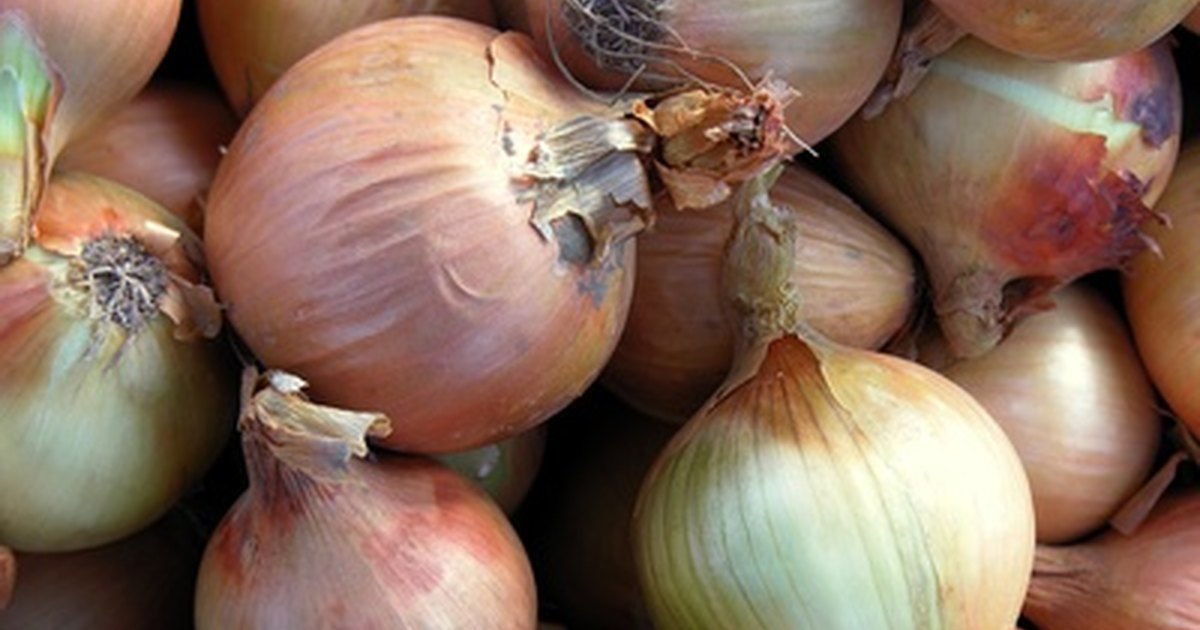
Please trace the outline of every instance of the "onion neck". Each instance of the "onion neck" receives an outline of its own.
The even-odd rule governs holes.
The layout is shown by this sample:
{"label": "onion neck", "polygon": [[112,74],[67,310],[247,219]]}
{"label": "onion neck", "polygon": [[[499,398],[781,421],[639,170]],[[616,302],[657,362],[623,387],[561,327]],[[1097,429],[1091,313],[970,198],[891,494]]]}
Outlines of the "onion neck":
{"label": "onion neck", "polygon": [[1049,620],[1071,614],[1073,609],[1082,602],[1090,601],[1098,596],[1096,580],[1104,574],[1104,568],[1091,549],[1082,546],[1062,547],[1038,545],[1035,552],[1033,574],[1024,606],[1024,613],[1040,625]]}

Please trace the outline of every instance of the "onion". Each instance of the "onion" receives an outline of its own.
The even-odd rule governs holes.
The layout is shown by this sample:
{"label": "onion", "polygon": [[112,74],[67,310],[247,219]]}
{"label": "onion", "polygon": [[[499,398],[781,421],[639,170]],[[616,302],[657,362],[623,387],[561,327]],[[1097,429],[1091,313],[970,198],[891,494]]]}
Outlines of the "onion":
{"label": "onion", "polygon": [[521,504],[531,487],[540,469],[546,440],[546,431],[542,425],[499,442],[463,452],[440,455],[436,459],[477,484],[496,502],[507,515],[512,516]]}
{"label": "onion", "polygon": [[1143,484],[1154,463],[1162,429],[1156,409],[1153,391],[1120,315],[1098,292],[1081,284],[1074,284],[1055,292],[1056,309],[1033,315],[1015,326],[1011,335],[991,351],[978,358],[960,361],[939,370],[966,390],[989,411],[1014,444],[1029,476],[1034,502],[1039,543],[1068,543],[1100,528]]}
{"label": "onion", "polygon": [[1200,34],[1200,5],[1197,5],[1185,18],[1182,22],[1182,25],[1195,34]]}
{"label": "onion", "polygon": [[308,0],[301,2],[286,0],[199,0],[196,4],[200,28],[209,59],[227,98],[239,115],[244,116],[283,72],[304,56],[339,35],[361,25],[406,15],[437,14],[456,16],[490,24],[496,20],[490,0]]}
{"label": "onion", "polygon": [[211,339],[220,327],[220,313],[208,290],[200,283],[199,245],[180,220],[147,199],[116,184],[87,175],[62,173],[51,179],[38,214],[35,239],[23,257],[0,269],[0,497],[0,542],[19,551],[67,551],[97,546],[132,534],[156,520],[198,480],[218,454],[232,429],[236,390],[224,344]]}
{"label": "onion", "polygon": [[19,554],[20,579],[9,607],[0,613],[0,628],[86,628],[90,630],[147,630],[190,627],[196,575],[204,543],[181,513],[172,512],[154,526],[127,539],[95,549],[63,554]]}
{"label": "onion", "polygon": [[1041,298],[1053,288],[1092,271],[1119,265],[1147,245],[1140,230],[1170,177],[1178,149],[1181,112],[1179,79],[1169,50],[1164,46],[1105,61],[1090,63],[1048,63],[1023,60],[968,38],[931,63],[928,75],[906,99],[894,103],[873,120],[854,119],[833,137],[832,149],[851,192],[870,209],[878,211],[920,254],[930,276],[936,315],[955,355],[976,357],[994,346],[1021,316],[1042,307]]}
{"label": "onion", "polygon": [[1130,537],[1111,531],[1092,541],[1070,547],[1039,547],[1024,613],[1042,630],[1194,630],[1200,627],[1200,497],[1192,490],[1163,498],[1145,523]]}
{"label": "onion", "polygon": [[219,94],[184,83],[153,83],[136,96],[132,102],[66,149],[58,161],[58,167],[67,170],[79,170],[101,176],[139,191],[184,219],[192,230],[202,231],[203,223],[200,196],[207,190],[220,159],[220,148],[232,138],[238,124]]}
{"label": "onion", "polygon": [[739,318],[739,347],[729,379],[662,451],[643,485],[633,517],[635,554],[640,580],[654,624],[663,627],[794,628],[1003,628],[1016,622],[1029,577],[1034,545],[1034,522],[1029,486],[1015,450],[985,410],[960,388],[931,370],[897,357],[842,346],[822,338],[802,323],[803,305],[790,280],[797,217],[768,200],[761,179],[741,199],[726,270],[727,292]]}
{"label": "onion", "polygon": [[1134,52],[1149,46],[1165,35],[1182,20],[1195,5],[1195,0],[1108,0],[1083,4],[1075,0],[932,0],[948,15],[974,35],[994,46],[1025,56],[1039,59],[1084,61],[1105,59]]}
{"label": "onion", "polygon": [[1183,421],[1193,433],[1200,435],[1200,393],[1196,386],[1200,368],[1200,254],[1196,247],[1200,230],[1200,143],[1188,143],[1181,155],[1175,173],[1157,208],[1171,220],[1171,230],[1153,224],[1147,230],[1157,244],[1158,252],[1148,251],[1134,258],[1123,283],[1124,302],[1136,343],[1150,377],[1175,415]]}
{"label": "onion", "polygon": [[[659,210],[653,230],[639,237],[637,271],[633,301],[625,330],[603,378],[606,385],[637,409],[658,418],[680,423],[690,417],[718,387],[731,366],[734,342],[732,326],[721,304],[720,282],[724,248],[734,224],[730,202],[703,212],[680,212],[668,206]],[[813,327],[840,343],[867,348],[880,348],[904,323],[915,304],[915,275],[912,259],[905,247],[850,200],[817,176],[800,167],[787,168],[772,191],[775,202],[789,205],[801,219],[791,274],[798,291],[805,296],[807,316]]]}
{"label": "onion", "polygon": [[16,567],[15,558],[9,548],[0,545],[0,611],[3,611],[7,607],[14,589],[16,576]]}
{"label": "onion", "polygon": [[370,457],[365,436],[387,432],[389,421],[379,414],[344,411],[310,403],[301,395],[302,382],[284,373],[270,372],[261,391],[248,397],[239,423],[251,485],[219,525],[205,549],[196,590],[196,627],[200,630],[216,628],[534,628],[537,616],[533,577],[526,554],[503,513],[473,484],[444,466],[424,458]]}

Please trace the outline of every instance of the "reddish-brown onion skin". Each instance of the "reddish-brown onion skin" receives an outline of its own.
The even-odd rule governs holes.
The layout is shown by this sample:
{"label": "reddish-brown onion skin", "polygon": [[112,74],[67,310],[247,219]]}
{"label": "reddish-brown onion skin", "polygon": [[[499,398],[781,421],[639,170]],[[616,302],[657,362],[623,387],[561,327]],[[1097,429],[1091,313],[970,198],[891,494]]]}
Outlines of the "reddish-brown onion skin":
{"label": "reddish-brown onion skin", "polygon": [[[524,140],[593,106],[551,74],[523,35],[507,34],[489,51],[496,30],[449,18],[418,17],[378,23],[347,34],[294,66],[259,103],[240,129],[216,175],[208,203],[205,236],[207,256],[214,281],[232,324],[264,363],[306,378],[316,399],[347,408],[377,410],[388,415],[394,429],[383,445],[412,452],[454,452],[505,439],[542,421],[577,397],[596,376],[612,352],[625,320],[632,291],[633,241],[618,244],[599,265],[581,265],[555,240],[544,239],[530,224],[532,208],[514,178],[508,139]],[[492,81],[490,59],[502,59],[506,80],[523,82],[523,99],[500,91]]]}
{"label": "reddish-brown onion skin", "polygon": [[1182,25],[1193,33],[1200,34],[1200,5],[1197,5],[1185,18],[1182,22]]}

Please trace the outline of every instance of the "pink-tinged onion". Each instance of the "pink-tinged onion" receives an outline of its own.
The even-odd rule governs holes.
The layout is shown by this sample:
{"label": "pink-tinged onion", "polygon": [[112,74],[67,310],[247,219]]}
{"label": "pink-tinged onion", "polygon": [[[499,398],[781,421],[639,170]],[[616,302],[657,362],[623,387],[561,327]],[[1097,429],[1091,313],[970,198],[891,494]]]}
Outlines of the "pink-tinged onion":
{"label": "pink-tinged onion", "polygon": [[436,459],[477,484],[495,501],[507,515],[512,516],[521,505],[540,471],[546,443],[545,424],[539,426],[497,443],[490,444],[467,451],[436,456]]}
{"label": "pink-tinged onion", "polygon": [[893,103],[876,119],[854,119],[833,137],[832,148],[849,191],[868,208],[876,211],[918,251],[930,276],[935,311],[954,354],[975,357],[993,347],[1020,317],[1043,306],[1041,298],[1054,288],[1089,272],[1120,265],[1147,246],[1141,227],[1154,216],[1150,209],[1168,183],[1178,149],[1181,113],[1180,81],[1166,45],[1091,64],[1032,62],[968,38],[934,61],[920,85],[906,98]]}
{"label": "pink-tinged onion", "polygon": [[1033,315],[1015,325],[1012,334],[987,354],[938,368],[985,407],[1014,444],[1029,476],[1034,503],[1039,543],[1067,543],[1097,530],[1140,488],[1153,466],[1162,430],[1153,391],[1121,316],[1103,296],[1085,285],[1074,284],[1055,292],[1056,309]]}
{"label": "pink-tinged onion", "polygon": [[[625,330],[603,377],[604,384],[634,407],[654,417],[679,423],[690,417],[716,389],[730,369],[734,343],[733,327],[722,304],[721,277],[725,246],[734,225],[731,201],[704,211],[680,212],[664,201],[652,230],[639,237],[637,271],[633,300]],[[915,273],[911,254],[894,236],[823,179],[799,166],[786,169],[771,192],[774,202],[790,206],[801,218],[792,273],[797,290],[804,296],[806,312],[812,326],[838,342],[862,348],[878,348],[906,322],[916,302]]]}
{"label": "pink-tinged onion", "polygon": [[240,116],[244,116],[281,74],[302,57],[339,35],[359,26],[401,16],[429,14],[454,16],[494,25],[495,15],[490,0],[306,0],[302,2],[287,0],[197,0],[196,5],[200,27],[209,59],[230,104]]}
{"label": "pink-tinged onion", "polygon": [[1158,252],[1147,251],[1135,258],[1123,280],[1124,302],[1136,343],[1150,377],[1174,414],[1184,422],[1194,434],[1200,435],[1200,333],[1200,250],[1196,247],[1200,234],[1200,143],[1188,143],[1182,152],[1174,175],[1157,208],[1169,219],[1171,226],[1151,225],[1147,231],[1156,243]]}
{"label": "pink-tinged onion", "polygon": [[1164,498],[1140,527],[1129,537],[1112,530],[1093,540],[1068,547],[1039,546],[1024,613],[1042,630],[1195,630],[1200,628],[1200,495],[1189,490]]}
{"label": "pink-tinged onion", "polygon": [[151,84],[124,107],[67,148],[58,161],[58,169],[79,170],[110,179],[142,193],[182,218],[195,231],[202,232],[203,224],[201,197],[207,190],[221,156],[221,149],[235,134],[238,124],[225,102],[217,93],[187,84],[162,82]]}
{"label": "pink-tinged onion", "polygon": [[258,393],[247,392],[240,427],[250,482],[249,488],[224,518],[207,545],[199,572],[194,616],[198,630],[237,628],[462,628],[533,629],[537,621],[537,606],[533,575],[523,547],[502,511],[477,486],[432,459],[370,455],[365,438],[387,432],[389,421],[379,414],[345,411],[312,403],[301,394],[302,381],[278,372],[270,372]]}

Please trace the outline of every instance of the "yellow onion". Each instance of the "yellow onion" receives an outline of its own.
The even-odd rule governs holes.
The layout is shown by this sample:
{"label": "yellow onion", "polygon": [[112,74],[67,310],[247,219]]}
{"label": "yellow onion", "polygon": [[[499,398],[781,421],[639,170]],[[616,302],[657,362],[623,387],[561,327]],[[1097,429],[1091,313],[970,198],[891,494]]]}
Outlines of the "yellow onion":
{"label": "yellow onion", "polygon": [[4,119],[0,126],[0,261],[19,255],[28,239],[28,227],[47,175],[64,146],[113,113],[145,85],[165,55],[180,16],[181,0],[95,0],[83,4],[58,0],[3,0],[0,5],[0,64],[5,78],[0,81],[0,100]]}
{"label": "yellow onion", "polygon": [[479,485],[501,508],[510,517],[522,503],[533,484],[541,466],[546,440],[545,424],[539,426],[497,443],[489,444],[467,451],[436,456],[437,460]]}
{"label": "yellow onion", "polygon": [[220,312],[202,281],[198,242],[181,221],[149,200],[114,183],[87,175],[60,173],[50,180],[35,225],[36,237],[24,256],[0,269],[0,497],[0,542],[20,551],[66,551],[92,547],[130,535],[155,521],[198,480],[216,457],[232,429],[236,394],[224,343],[213,339],[221,325]]}
{"label": "yellow onion", "polygon": [[1015,325],[1011,335],[983,356],[945,365],[938,370],[969,392],[1003,428],[1019,453],[1031,483],[1039,543],[1066,543],[1099,529],[1139,489],[1153,467],[1162,429],[1152,389],[1122,318],[1109,302],[1094,289],[1074,283],[1055,292],[1055,309],[1033,315]]}
{"label": "yellow onion", "polygon": [[1149,518],[1130,536],[1111,530],[1094,540],[1068,547],[1039,546],[1024,613],[1042,630],[1196,630],[1200,627],[1200,496],[1193,489],[1167,496],[1155,507]]}
{"label": "yellow onion", "polygon": [[198,0],[196,4],[200,29],[211,64],[229,102],[240,117],[244,116],[281,74],[302,57],[339,35],[356,27],[390,18],[410,15],[433,14],[456,16],[494,25],[495,15],[490,0],[307,0],[300,2],[285,0]]}
{"label": "yellow onion", "polygon": [[124,540],[91,550],[50,554],[18,554],[20,577],[8,609],[0,608],[0,628],[86,628],[90,630],[147,630],[191,627],[196,575],[204,543],[184,514],[174,511],[150,528]]}
{"label": "yellow onion", "polygon": [[923,366],[897,357],[842,346],[819,336],[803,323],[803,298],[789,280],[797,218],[784,207],[771,204],[759,179],[744,194],[726,268],[727,293],[738,318],[738,350],[728,380],[669,442],[644,481],[633,516],[635,555],[641,585],[655,626],[667,628],[782,628],[834,630],[844,628],[1005,628],[1015,624],[1027,586],[1034,548],[1034,521],[1029,486],[1015,450],[985,410],[957,385]]}
{"label": "yellow onion", "polygon": [[379,414],[354,412],[313,404],[302,395],[303,382],[293,376],[270,371],[256,394],[254,374],[246,380],[246,402],[239,425],[250,479],[249,488],[227,514],[207,544],[198,577],[195,620],[198,630],[237,628],[469,628],[531,629],[536,625],[536,597],[531,567],[519,539],[501,510],[476,485],[431,459],[369,454],[365,438],[389,431],[389,419]]}
{"label": "yellow onion", "polygon": [[1073,0],[931,0],[949,16],[971,33],[994,46],[1031,58],[1050,60],[1099,60],[1131,53],[1149,46],[1164,36],[1181,21],[1196,4],[1195,0],[1108,0],[1084,3]]}
{"label": "yellow onion", "polygon": [[186,83],[162,82],[151,84],[124,107],[65,150],[58,161],[58,168],[88,172],[127,186],[149,197],[185,220],[190,228],[200,233],[203,225],[200,197],[207,190],[221,156],[220,149],[233,137],[238,123],[219,94]]}
{"label": "yellow onion", "polygon": [[[720,284],[724,248],[734,225],[731,202],[704,211],[680,212],[666,203],[659,209],[653,229],[639,237],[636,281],[628,322],[603,378],[605,385],[637,409],[665,421],[684,422],[714,392],[728,372],[734,349],[733,329],[722,303]],[[771,192],[774,202],[790,206],[801,219],[792,271],[797,290],[803,294],[809,324],[833,340],[857,347],[878,348],[900,329],[912,311],[916,299],[915,272],[909,250],[853,202],[816,175],[799,166],[786,169]]]}
{"label": "yellow onion", "polygon": [[935,311],[952,350],[957,356],[977,356],[994,346],[1018,318],[1039,307],[1039,298],[1054,288],[1094,270],[1118,266],[1147,245],[1141,229],[1171,175],[1178,149],[1181,113],[1179,79],[1169,50],[1163,46],[1092,64],[1031,62],[967,38],[933,61],[922,83],[905,99],[893,103],[876,119],[854,119],[833,136],[832,149],[850,192],[869,209],[875,210],[918,251],[929,274]]}
{"label": "yellow onion", "polygon": [[1157,208],[1170,219],[1171,227],[1152,225],[1147,230],[1157,244],[1157,251],[1147,251],[1134,258],[1123,282],[1124,302],[1136,343],[1150,377],[1175,415],[1183,421],[1194,434],[1200,435],[1200,391],[1196,388],[1200,373],[1200,252],[1196,246],[1200,229],[1200,143],[1189,143],[1181,154],[1176,171]]}

